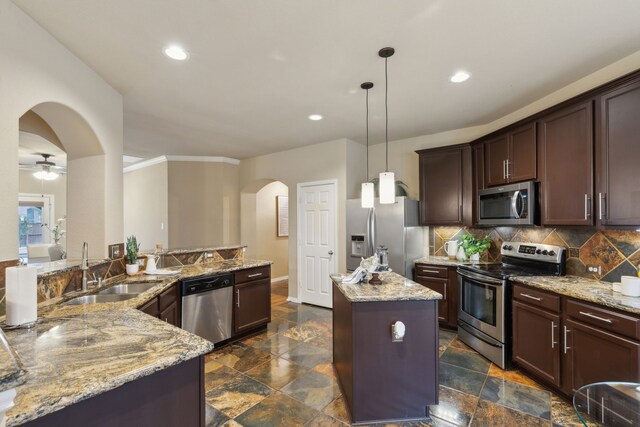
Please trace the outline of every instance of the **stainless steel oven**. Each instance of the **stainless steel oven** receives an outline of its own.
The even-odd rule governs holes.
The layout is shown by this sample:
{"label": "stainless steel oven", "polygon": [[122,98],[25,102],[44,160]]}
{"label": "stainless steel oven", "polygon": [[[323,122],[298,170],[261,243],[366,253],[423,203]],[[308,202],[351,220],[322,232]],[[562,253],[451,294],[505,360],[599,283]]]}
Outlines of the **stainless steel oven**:
{"label": "stainless steel oven", "polygon": [[508,337],[508,326],[506,317],[508,280],[491,277],[466,270],[458,269],[459,308],[458,313],[458,333],[463,341],[492,361],[502,368],[507,367],[509,359]]}
{"label": "stainless steel oven", "polygon": [[479,217],[478,223],[484,225],[534,225],[536,220],[537,213],[536,208],[536,184],[532,181],[513,184],[480,190],[478,195]]}

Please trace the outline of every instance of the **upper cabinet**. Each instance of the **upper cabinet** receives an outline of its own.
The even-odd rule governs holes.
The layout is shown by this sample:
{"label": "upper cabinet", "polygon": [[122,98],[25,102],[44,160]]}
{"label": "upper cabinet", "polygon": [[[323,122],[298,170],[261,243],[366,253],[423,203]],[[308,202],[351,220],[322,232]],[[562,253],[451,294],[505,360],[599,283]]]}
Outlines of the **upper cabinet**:
{"label": "upper cabinet", "polygon": [[593,204],[593,115],[592,100],[567,107],[538,119],[539,166],[541,217],[542,225],[594,225]]}
{"label": "upper cabinet", "polygon": [[471,208],[470,197],[471,184],[470,175],[470,148],[466,145],[419,151],[420,216],[422,225],[462,225],[466,223],[465,218],[470,217]]}
{"label": "upper cabinet", "polygon": [[478,201],[478,192],[485,188],[484,161],[484,145],[480,143],[471,145],[472,155],[472,200],[470,201],[472,205],[472,222],[474,226],[479,223]]}
{"label": "upper cabinet", "polygon": [[536,179],[536,131],[535,122],[531,122],[488,140],[484,142],[485,170],[485,183],[488,187]]}
{"label": "upper cabinet", "polygon": [[598,160],[599,176],[597,212],[599,221],[603,225],[640,225],[640,169],[639,165],[640,153],[640,78],[621,87],[602,94],[599,99],[599,119]]}

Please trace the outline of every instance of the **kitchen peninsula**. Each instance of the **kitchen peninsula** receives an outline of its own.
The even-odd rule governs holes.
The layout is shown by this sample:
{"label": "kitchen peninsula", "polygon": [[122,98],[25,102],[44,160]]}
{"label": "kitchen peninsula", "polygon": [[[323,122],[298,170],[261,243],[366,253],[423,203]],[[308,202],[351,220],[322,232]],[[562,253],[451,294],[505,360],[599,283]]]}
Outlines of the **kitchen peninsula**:
{"label": "kitchen peninsula", "polygon": [[333,358],[337,374],[353,424],[388,421],[423,420],[428,417],[428,405],[438,404],[438,331],[437,302],[443,295],[395,273],[390,272],[381,274],[382,284],[343,284],[339,275],[331,276],[333,283]]}

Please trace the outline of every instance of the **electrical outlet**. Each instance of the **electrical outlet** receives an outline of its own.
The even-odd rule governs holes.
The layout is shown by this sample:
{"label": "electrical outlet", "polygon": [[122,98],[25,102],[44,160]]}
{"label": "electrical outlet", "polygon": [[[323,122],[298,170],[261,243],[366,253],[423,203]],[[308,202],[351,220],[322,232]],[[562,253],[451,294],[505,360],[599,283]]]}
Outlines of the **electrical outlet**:
{"label": "electrical outlet", "polygon": [[602,270],[601,266],[597,265],[587,265],[587,272],[593,273],[595,274],[602,275]]}
{"label": "electrical outlet", "polygon": [[203,259],[208,259],[213,257],[213,254],[209,252],[205,252],[203,256],[205,258]]}

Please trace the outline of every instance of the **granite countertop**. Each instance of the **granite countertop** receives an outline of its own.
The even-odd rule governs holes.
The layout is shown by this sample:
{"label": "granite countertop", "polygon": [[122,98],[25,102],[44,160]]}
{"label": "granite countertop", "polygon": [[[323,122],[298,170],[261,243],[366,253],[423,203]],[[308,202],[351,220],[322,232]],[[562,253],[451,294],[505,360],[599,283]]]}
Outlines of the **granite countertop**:
{"label": "granite countertop", "polygon": [[611,283],[575,276],[518,276],[509,278],[513,281],[558,294],[578,299],[636,314],[640,314],[640,297],[635,297],[625,296],[620,293],[613,292]]}
{"label": "granite countertop", "polygon": [[15,353],[14,349],[10,346],[3,331],[0,329],[0,392],[2,392],[13,388],[25,382],[25,372],[21,361]]}
{"label": "granite countertop", "polygon": [[[435,300],[442,299],[442,295],[413,281],[393,272],[379,274],[383,283],[379,285],[371,285],[367,283],[357,284],[343,284],[341,281],[343,275],[331,275],[331,278],[338,288],[349,301],[354,302],[398,301],[423,300]],[[367,276],[367,281],[370,277],[371,276]]]}
{"label": "granite countertop", "polygon": [[124,384],[209,352],[213,349],[213,344],[201,338],[133,309],[94,312],[61,318],[45,318],[30,330],[14,330],[6,332],[8,340],[19,355],[26,369],[25,383],[16,387],[15,407],[7,412],[7,426],[14,426],[46,415],[83,400],[116,388]]}
{"label": "granite countertop", "polygon": [[17,354],[16,363],[23,372],[17,376],[11,376],[16,367],[0,353],[0,390],[16,388],[15,406],[7,414],[7,426],[19,425],[166,368],[209,352],[213,349],[213,344],[201,338],[145,314],[136,309],[174,285],[178,280],[269,265],[272,261],[248,260],[227,260],[173,268],[178,274],[170,276],[149,275],[133,276],[121,276],[108,280],[101,290],[120,283],[153,282],[155,286],[131,299],[119,302],[84,305],[61,305],[60,303],[79,296],[96,293],[99,289],[67,295],[38,304],[39,323],[32,329],[17,329],[6,332],[9,356]]}
{"label": "granite countertop", "polygon": [[482,261],[477,262],[465,261],[460,261],[456,259],[450,259],[444,256],[427,256],[415,260],[414,263],[419,264],[417,263],[434,265],[447,266],[453,266],[477,264],[487,264],[490,262]]}

